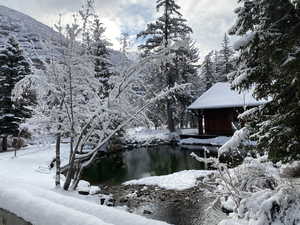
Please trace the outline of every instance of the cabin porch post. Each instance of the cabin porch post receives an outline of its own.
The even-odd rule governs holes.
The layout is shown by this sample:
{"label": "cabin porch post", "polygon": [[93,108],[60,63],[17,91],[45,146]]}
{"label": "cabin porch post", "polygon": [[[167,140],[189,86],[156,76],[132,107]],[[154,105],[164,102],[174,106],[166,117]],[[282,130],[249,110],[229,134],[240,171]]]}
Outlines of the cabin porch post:
{"label": "cabin porch post", "polygon": [[199,110],[198,113],[198,131],[199,135],[203,135],[203,110]]}

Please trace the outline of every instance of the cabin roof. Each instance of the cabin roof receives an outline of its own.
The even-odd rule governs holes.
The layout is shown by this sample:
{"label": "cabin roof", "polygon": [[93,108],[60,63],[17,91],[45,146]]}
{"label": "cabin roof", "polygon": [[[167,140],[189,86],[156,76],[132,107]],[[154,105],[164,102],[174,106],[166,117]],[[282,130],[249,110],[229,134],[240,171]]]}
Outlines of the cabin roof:
{"label": "cabin roof", "polygon": [[243,107],[244,105],[249,106],[254,106],[266,103],[267,101],[262,100],[258,101],[253,96],[253,90],[244,91],[240,93],[231,89],[229,83],[221,82],[215,84],[209,89],[204,93],[195,101],[187,109],[211,109],[226,108]]}

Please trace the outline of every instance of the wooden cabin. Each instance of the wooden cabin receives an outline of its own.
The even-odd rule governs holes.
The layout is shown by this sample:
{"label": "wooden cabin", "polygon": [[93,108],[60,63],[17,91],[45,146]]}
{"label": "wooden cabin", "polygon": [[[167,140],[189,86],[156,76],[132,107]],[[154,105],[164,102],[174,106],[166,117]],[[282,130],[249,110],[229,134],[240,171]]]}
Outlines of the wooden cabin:
{"label": "wooden cabin", "polygon": [[245,107],[249,108],[255,106],[266,103],[266,101],[257,101],[253,96],[253,90],[245,91],[240,93],[231,89],[229,83],[221,82],[215,84],[198,98],[198,99],[187,108],[197,113],[198,117],[198,127],[199,135],[206,136],[218,136],[222,135],[229,136],[233,135],[234,131],[234,125],[238,120],[238,115],[243,112]]}

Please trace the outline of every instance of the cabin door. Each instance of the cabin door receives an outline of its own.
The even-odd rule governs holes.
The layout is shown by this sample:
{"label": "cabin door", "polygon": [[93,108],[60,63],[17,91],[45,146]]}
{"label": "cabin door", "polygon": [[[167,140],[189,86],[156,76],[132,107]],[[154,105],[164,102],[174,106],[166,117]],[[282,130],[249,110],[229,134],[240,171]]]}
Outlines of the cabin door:
{"label": "cabin door", "polygon": [[232,110],[226,109],[217,109],[213,110],[206,110],[204,114],[205,132],[208,135],[231,135],[233,134],[232,123]]}

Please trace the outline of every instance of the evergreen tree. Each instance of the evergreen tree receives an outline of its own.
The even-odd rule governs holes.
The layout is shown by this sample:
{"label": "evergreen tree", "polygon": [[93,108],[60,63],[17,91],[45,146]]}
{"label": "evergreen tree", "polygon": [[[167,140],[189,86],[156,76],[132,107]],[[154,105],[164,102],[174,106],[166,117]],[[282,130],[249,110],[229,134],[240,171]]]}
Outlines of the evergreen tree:
{"label": "evergreen tree", "polygon": [[93,0],[85,0],[80,10],[79,11],[79,15],[81,19],[82,23],[82,31],[81,29],[82,37],[82,44],[88,49],[90,48],[91,40],[89,29],[91,22],[92,24],[91,18],[93,18],[95,14],[95,1]]}
{"label": "evergreen tree", "polygon": [[181,7],[175,3],[175,0],[157,0],[157,5],[156,7],[157,11],[163,10],[163,14],[153,23],[148,24],[146,30],[141,32],[136,36],[139,38],[143,38],[148,37],[145,44],[138,46],[147,53],[158,50],[156,49],[164,44],[166,48],[171,41],[175,41],[188,34],[192,33],[192,29],[186,25],[186,19],[182,18],[182,14],[178,11]]}
{"label": "evergreen tree", "polygon": [[176,50],[176,56],[174,60],[175,70],[178,75],[177,76],[176,82],[181,84],[190,83],[191,85],[187,90],[183,92],[179,92],[175,94],[176,102],[177,104],[175,105],[176,109],[174,114],[176,121],[179,121],[181,128],[187,127],[191,117],[191,113],[187,111],[187,107],[200,95],[201,90],[200,85],[200,81],[199,76],[197,71],[199,66],[198,67],[198,63],[199,57],[198,50],[195,45],[191,38],[186,37],[182,39],[187,43],[181,47]]}
{"label": "evergreen tree", "polygon": [[234,68],[233,64],[233,58],[234,52],[230,45],[230,42],[227,34],[225,32],[224,38],[222,44],[222,48],[220,51],[220,57],[219,66],[220,66],[219,70],[220,75],[219,77],[219,81],[223,82],[227,81],[227,75],[231,72],[232,72]]}
{"label": "evergreen tree", "polygon": [[92,28],[93,38],[92,36],[91,51],[91,55],[92,55],[95,67],[95,77],[98,78],[99,82],[102,84],[102,88],[99,92],[102,99],[103,99],[107,98],[112,87],[109,81],[112,75],[111,68],[110,58],[110,54],[108,48],[110,44],[106,39],[105,41],[104,35],[105,29],[103,25],[100,21],[98,17],[96,16],[93,23]]}
{"label": "evergreen tree", "polygon": [[236,89],[246,89],[251,87],[255,87],[255,96],[260,99],[273,98],[263,107],[259,107],[256,114],[253,117],[253,133],[252,137],[258,141],[258,149],[268,151],[270,157],[277,160],[281,159],[290,160],[300,158],[299,152],[300,144],[300,107],[299,103],[300,97],[300,33],[300,13],[299,8],[295,7],[289,0],[279,0],[275,1],[271,0],[241,0],[244,6],[239,8],[236,12],[238,17],[236,24],[231,30],[231,34],[239,35],[243,36],[239,45],[240,55],[238,63],[238,70],[232,74],[231,80],[233,85]]}
{"label": "evergreen tree", "polygon": [[130,44],[129,38],[129,34],[127,32],[123,32],[121,35],[120,42],[120,46],[121,46],[120,50],[123,54],[124,55],[126,56],[126,54]]}
{"label": "evergreen tree", "polygon": [[19,131],[19,125],[23,120],[25,118],[30,116],[30,111],[26,109],[24,105],[12,101],[12,92],[16,84],[27,75],[31,73],[30,66],[18,44],[14,37],[10,37],[7,42],[6,48],[0,51],[0,134],[3,138],[2,150],[7,150],[7,135],[17,135]]}
{"label": "evergreen tree", "polygon": [[[108,107],[113,107],[110,105],[111,97],[111,93],[113,89],[113,84],[115,81],[117,72],[116,69],[117,65],[112,66],[109,48],[108,48],[111,44],[106,40],[104,36],[105,28],[103,24],[100,20],[96,14],[92,26],[92,33],[91,52],[91,56],[93,60],[95,74],[95,78],[97,78],[100,83],[100,88],[98,92],[98,95],[102,102],[102,104]],[[115,129],[121,123],[122,119],[117,113],[113,114],[111,113],[110,117],[111,123],[109,129]],[[105,130],[106,123],[99,123],[95,129],[101,130]],[[122,130],[117,134],[120,134],[124,131]],[[99,138],[94,136],[93,138]]]}
{"label": "evergreen tree", "polygon": [[200,75],[205,90],[207,90],[216,82],[215,75],[215,66],[212,60],[212,59],[214,52],[215,51],[210,51],[208,55],[206,55],[203,62],[201,66],[201,70]]}
{"label": "evergreen tree", "polygon": [[[157,0],[157,11],[163,11],[162,15],[153,23],[148,24],[146,30],[142,32],[137,35],[138,38],[147,38],[144,44],[139,46],[142,51],[143,49],[143,54],[146,55],[157,52],[162,48],[168,48],[172,43],[183,40],[183,39],[188,37],[192,33],[192,29],[186,25],[186,20],[184,19],[179,11],[180,7],[174,0]],[[170,63],[165,63],[161,67],[160,71],[155,70],[156,73],[151,75],[157,76],[157,80],[162,82],[153,82],[158,85],[156,89],[160,90],[165,87],[170,88],[174,87],[175,83],[179,83],[180,77],[179,67],[181,67],[191,61],[193,60],[191,59],[187,61],[182,59],[188,57],[187,51],[182,48],[174,52],[170,51],[170,53],[175,53],[176,55],[175,59]],[[173,132],[175,129],[174,112],[176,100],[173,98],[168,98],[165,103],[165,107],[167,118],[167,124],[170,131]]]}
{"label": "evergreen tree", "polygon": [[217,50],[211,57],[214,65],[214,72],[215,82],[226,82],[228,81],[227,76],[229,73],[233,72],[235,63],[234,52],[231,46],[230,47],[230,42],[227,34],[225,34],[221,46],[222,46],[221,50]]}
{"label": "evergreen tree", "polygon": [[214,74],[216,75],[214,75],[218,80],[218,76],[222,77],[221,78],[220,80],[223,80],[222,75],[222,71],[223,73],[222,69],[223,67],[220,54],[220,51],[216,50],[215,50],[212,58],[211,61],[213,61],[214,69]]}

